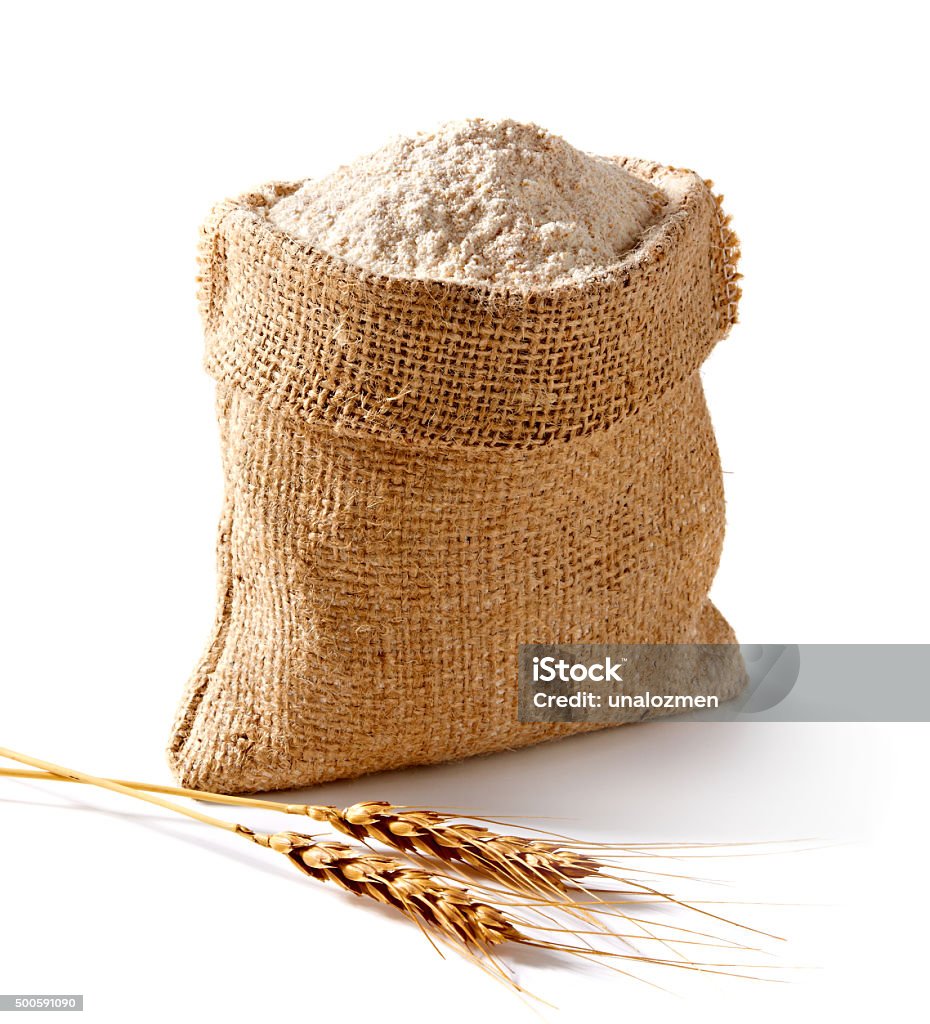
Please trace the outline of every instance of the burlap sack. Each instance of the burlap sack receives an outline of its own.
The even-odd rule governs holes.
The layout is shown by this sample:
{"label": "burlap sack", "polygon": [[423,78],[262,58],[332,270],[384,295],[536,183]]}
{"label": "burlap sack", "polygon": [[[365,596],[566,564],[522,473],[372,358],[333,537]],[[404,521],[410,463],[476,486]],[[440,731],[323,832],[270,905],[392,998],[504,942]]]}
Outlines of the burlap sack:
{"label": "burlap sack", "polygon": [[[672,196],[667,212],[636,249],[597,281],[530,294],[368,275],[283,234],[265,219],[269,203],[299,186],[277,184],[217,206],[203,230],[201,273],[207,368],[216,380],[226,491],[219,538],[219,608],[212,640],[185,693],[169,751],[173,769],[184,786],[232,792],[300,786],[400,766],[430,763],[534,743],[591,725],[517,722],[517,645],[529,642],[732,643],[732,630],[707,598],[725,531],[721,469],[698,370],[736,318],[736,242],[707,183],[692,173],[624,159],[631,173],[657,181]],[[713,682],[711,689],[725,699],[743,684],[741,669]]]}

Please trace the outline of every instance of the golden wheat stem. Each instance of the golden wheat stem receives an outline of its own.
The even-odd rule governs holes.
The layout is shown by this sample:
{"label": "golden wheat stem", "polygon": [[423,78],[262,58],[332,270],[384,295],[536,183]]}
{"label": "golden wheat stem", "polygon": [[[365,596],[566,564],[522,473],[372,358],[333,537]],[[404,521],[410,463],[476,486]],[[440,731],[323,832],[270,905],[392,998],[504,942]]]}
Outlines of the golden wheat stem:
{"label": "golden wheat stem", "polygon": [[[119,779],[102,779],[122,792],[155,793],[228,805],[268,810],[309,817],[361,842],[376,840],[415,858],[436,859],[489,874],[495,880],[526,895],[557,897],[571,887],[588,894],[590,890],[580,883],[582,878],[599,876],[627,882],[609,873],[610,864],[591,854],[600,846],[606,854],[611,848],[598,843],[582,844],[564,837],[554,837],[558,841],[531,839],[495,833],[476,824],[451,824],[456,815],[400,807],[377,801],[362,802],[341,810],[329,805],[288,804],[259,798],[235,796]],[[43,772],[0,768],[0,775],[71,782],[89,781],[75,773],[54,772],[54,767]],[[643,892],[640,883],[628,882]],[[627,872],[638,870],[627,865]]]}
{"label": "golden wheat stem", "polygon": [[[287,812],[288,806],[276,801],[206,792],[198,790],[154,784],[124,779],[108,778],[104,781],[116,784],[126,789],[191,799],[225,805]],[[86,782],[83,778],[72,777],[48,770],[33,770],[0,768],[0,776],[5,777],[65,782]],[[299,813],[305,814],[304,805],[298,805],[301,809]]]}
{"label": "golden wheat stem", "polygon": [[[644,928],[646,935],[683,959],[670,959],[598,948],[588,942],[588,935],[603,935],[628,943],[638,937],[598,927],[592,913],[609,913],[609,903],[588,907],[563,892],[585,875],[601,873],[607,865],[586,856],[558,849],[558,845],[498,835],[480,827],[447,824],[451,815],[375,803],[357,804],[343,811],[327,806],[293,805],[101,778],[0,747],[0,756],[28,766],[32,771],[0,770],[2,775],[84,783],[137,799],[234,834],[286,856],[301,871],[317,881],[330,882],[353,894],[392,907],[414,922],[429,936],[454,946],[490,974],[520,990],[495,953],[498,946],[516,944],[595,960],[623,974],[616,962],[659,964],[723,974],[752,965],[693,962],[668,941]],[[502,888],[458,884],[446,876],[417,868],[370,849],[292,832],[262,833],[169,801],[151,792],[280,810],[325,822],[359,840],[375,839],[392,844],[406,854],[455,862],[491,873]],[[568,914],[591,920],[596,930],[557,927],[547,911],[556,907]],[[635,888],[683,907],[688,905],[637,882]],[[547,933],[571,935],[582,944],[576,945],[544,938]],[[627,923],[646,924],[621,913]],[[504,908],[523,908],[522,916]],[[696,931],[695,936],[717,938]],[[528,891],[535,901],[526,901]]]}
{"label": "golden wheat stem", "polygon": [[459,939],[463,944],[484,947],[508,941],[527,941],[498,910],[487,904],[475,901],[464,888],[450,884],[429,873],[408,867],[395,859],[336,842],[318,843],[314,837],[296,833],[256,833],[243,825],[210,816],[116,781],[48,762],[1,746],[0,756],[32,767],[56,779],[88,784],[134,798],[231,832],[262,846],[287,855],[303,872],[320,881],[333,881],[347,891],[393,905],[409,916],[435,928],[446,939]]}
{"label": "golden wheat stem", "polygon": [[0,756],[41,770],[41,772],[29,773],[30,777],[51,777],[59,780],[84,783],[125,795],[186,816],[211,826],[235,833],[241,828],[236,823],[213,817],[183,805],[179,805],[115,780],[95,776],[58,765],[25,755],[4,747],[0,747]]}

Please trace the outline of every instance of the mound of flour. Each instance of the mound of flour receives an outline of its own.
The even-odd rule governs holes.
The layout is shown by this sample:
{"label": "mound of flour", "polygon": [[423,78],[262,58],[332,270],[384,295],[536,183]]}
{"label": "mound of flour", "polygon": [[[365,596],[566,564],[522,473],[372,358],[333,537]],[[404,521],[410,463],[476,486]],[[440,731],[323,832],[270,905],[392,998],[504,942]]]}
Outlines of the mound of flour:
{"label": "mound of flour", "polygon": [[526,290],[582,282],[614,262],[637,243],[646,228],[657,220],[667,200],[659,190],[629,174],[612,160],[579,151],[560,138],[532,124],[478,119],[447,123],[434,132],[399,139],[318,181],[310,181],[269,208],[268,218],[283,231],[359,267],[388,276],[442,280]]}

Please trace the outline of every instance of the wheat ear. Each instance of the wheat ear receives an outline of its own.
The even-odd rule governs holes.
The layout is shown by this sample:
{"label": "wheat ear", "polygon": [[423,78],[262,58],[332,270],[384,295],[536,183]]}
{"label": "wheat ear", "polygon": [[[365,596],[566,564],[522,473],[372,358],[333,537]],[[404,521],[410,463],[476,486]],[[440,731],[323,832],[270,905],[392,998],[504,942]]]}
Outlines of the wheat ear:
{"label": "wheat ear", "polygon": [[[315,820],[324,821],[346,835],[361,841],[377,840],[407,854],[464,865],[521,894],[559,900],[569,909],[581,907],[570,891],[577,888],[592,896],[597,890],[590,884],[619,883],[632,894],[655,897],[724,923],[770,938],[779,938],[692,905],[631,876],[638,870],[617,860],[633,848],[613,844],[587,843],[564,837],[543,839],[497,833],[471,821],[462,821],[465,816],[424,809],[409,809],[377,801],[361,802],[341,810],[326,806],[307,806],[303,812]],[[663,873],[649,870],[650,877]]]}
{"label": "wheat ear", "polygon": [[[510,943],[587,958],[603,957],[643,963],[664,964],[690,970],[733,973],[719,968],[745,969],[745,965],[686,962],[593,948],[584,938],[584,933],[572,928],[550,929],[550,919],[544,914],[544,926],[493,905],[493,900],[480,897],[470,888],[373,851],[294,832],[262,833],[235,822],[213,817],[119,782],[71,769],[0,747],[0,756],[29,765],[51,777],[92,785],[140,800],[234,834],[260,846],[283,854],[306,875],[318,881],[330,881],[348,892],[392,907],[419,925],[424,933],[452,946],[481,965],[495,977],[516,989],[520,988],[494,953],[497,947]],[[531,934],[534,930],[543,934],[556,930],[580,939],[583,945],[554,941]],[[513,900],[514,892],[487,889],[483,891],[503,898],[505,907],[534,907]]]}
{"label": "wheat ear", "polygon": [[291,832],[269,833],[257,832],[243,825],[210,816],[115,781],[64,767],[0,747],[0,756],[29,765],[52,776],[92,785],[149,803],[232,833],[261,846],[283,854],[306,875],[320,881],[330,881],[347,891],[393,907],[467,953],[487,953],[492,947],[511,942],[561,949],[561,944],[544,943],[523,935],[500,910],[472,896],[467,889],[364,848],[354,848],[340,842],[320,842],[315,837]]}
{"label": "wheat ear", "polygon": [[[633,947],[632,953],[596,948],[585,936],[597,934],[625,941],[635,939],[657,941],[679,955],[670,943],[643,927],[644,935],[628,935],[601,928],[592,933],[573,927],[551,927],[556,921],[548,910],[588,913],[585,906],[570,899],[564,903],[543,897],[528,901],[519,886],[505,885],[503,889],[471,884],[466,885],[368,849],[294,832],[265,833],[170,802],[157,792],[299,813],[331,823],[370,830],[365,838],[378,838],[386,825],[384,818],[352,824],[348,818],[361,816],[358,807],[381,808],[377,813],[406,821],[409,815],[438,815],[426,823],[432,828],[442,826],[448,815],[396,808],[386,804],[364,804],[339,813],[335,808],[295,805],[106,779],[63,767],[0,747],[0,755],[39,770],[0,769],[0,775],[85,783],[138,799],[221,829],[286,856],[304,874],[318,881],[330,881],[348,892],[390,906],[418,924],[426,936],[455,947],[497,979],[523,992],[496,955],[497,948],[509,944],[557,952],[585,959],[596,959],[624,975],[628,972],[606,961],[627,961],[746,978],[757,977],[743,973],[753,965],[737,963],[708,963],[687,958],[673,959],[648,956]],[[421,844],[408,849],[418,856],[435,856],[432,847]],[[556,931],[580,942],[553,941],[545,936]],[[705,933],[668,925],[664,926],[694,936],[715,938]],[[724,945],[732,951],[749,949],[728,941]],[[674,939],[695,946],[711,946],[715,944]],[[642,920],[620,913],[620,917],[633,923]],[[399,835],[388,827],[386,834]],[[515,841],[517,837],[495,837]]]}
{"label": "wheat ear", "polygon": [[[627,846],[579,841],[560,836],[544,839],[496,833],[460,815],[419,808],[407,808],[380,801],[363,801],[342,809],[329,805],[294,804],[109,778],[110,783],[129,791],[158,793],[235,806],[277,811],[311,818],[363,843],[377,841],[410,856],[465,867],[481,873],[514,894],[558,903],[561,908],[592,921],[591,915],[612,916],[610,904],[598,898],[592,886],[606,882],[623,885],[628,895],[654,898],[768,938],[780,938],[685,902],[630,876],[637,871],[628,863],[618,864],[619,855],[652,850],[651,846]],[[86,781],[58,773],[0,769],[0,775],[73,781]],[[576,888],[594,899],[583,905],[572,892]],[[600,930],[610,932],[601,921]]]}
{"label": "wheat ear", "polygon": [[[206,802],[268,810],[307,817],[326,824],[350,838],[363,842],[378,841],[408,855],[461,864],[487,873],[501,881],[534,887],[541,883],[560,890],[577,881],[602,874],[608,867],[607,862],[571,847],[612,849],[602,844],[581,844],[569,839],[561,843],[496,833],[482,826],[459,822],[463,816],[422,809],[405,808],[382,801],[360,802],[342,809],[329,805],[295,804],[110,778],[110,783],[136,791],[183,797]],[[50,779],[50,772],[0,769],[0,775],[24,778]],[[84,780],[53,774],[59,781],[78,782]]]}
{"label": "wheat ear", "polygon": [[[592,895],[591,881],[620,883],[633,893],[673,903],[721,922],[772,938],[780,938],[696,907],[631,877],[631,864],[618,865],[617,855],[652,848],[576,841],[568,837],[541,839],[498,833],[466,820],[467,816],[424,809],[403,807],[383,801],[363,801],[342,809],[329,805],[295,804],[124,780],[107,780],[132,790],[179,796],[202,801],[274,811],[312,818],[360,842],[377,841],[413,857],[430,859],[470,868],[523,895],[557,900],[570,909],[581,910],[581,904],[569,893],[574,887]],[[0,769],[0,775],[28,778],[49,778],[49,772]],[[589,907],[583,913],[589,918],[595,908]],[[82,781],[60,776],[58,781]],[[602,905],[596,912],[604,914],[608,908]]]}

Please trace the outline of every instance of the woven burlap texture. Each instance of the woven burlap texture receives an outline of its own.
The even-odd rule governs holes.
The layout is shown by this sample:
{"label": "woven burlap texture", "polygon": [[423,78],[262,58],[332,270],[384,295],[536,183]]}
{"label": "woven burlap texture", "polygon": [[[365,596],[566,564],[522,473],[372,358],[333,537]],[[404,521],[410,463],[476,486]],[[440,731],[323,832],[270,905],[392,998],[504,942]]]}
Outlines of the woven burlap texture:
{"label": "woven burlap texture", "polygon": [[[299,185],[278,183],[217,206],[203,229],[200,262],[207,368],[216,381],[226,492],[218,542],[219,598],[214,635],[182,698],[168,757],[185,786],[229,792],[297,787],[401,766],[432,763],[529,744],[593,727],[586,723],[522,724],[517,720],[517,650],[520,643],[732,643],[734,634],[706,596],[718,564],[724,529],[724,502],[719,458],[698,369],[737,316],[736,241],[708,184],[691,172],[623,159],[628,170],[661,185],[671,197],[668,209],[635,250],[591,282],[530,293],[369,275],[276,230],[265,217],[270,204]],[[727,698],[744,683],[741,668],[694,686]]]}

